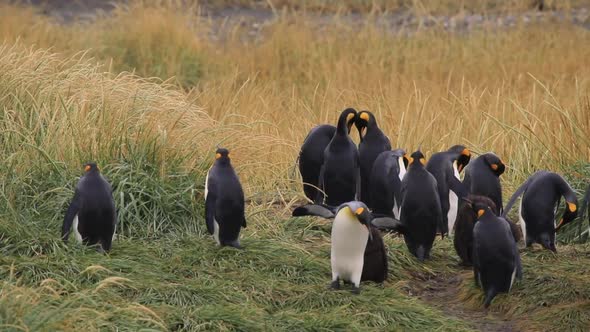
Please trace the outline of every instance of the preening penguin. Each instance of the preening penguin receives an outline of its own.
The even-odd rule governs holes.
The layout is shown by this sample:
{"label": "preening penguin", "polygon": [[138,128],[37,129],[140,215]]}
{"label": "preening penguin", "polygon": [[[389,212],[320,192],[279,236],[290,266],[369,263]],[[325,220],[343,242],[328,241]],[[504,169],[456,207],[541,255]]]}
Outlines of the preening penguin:
{"label": "preening penguin", "polygon": [[[388,272],[387,257],[386,249],[380,232],[376,228],[367,226],[370,231],[369,239],[364,250],[364,261],[362,269],[361,281],[372,281],[380,283],[387,279]],[[310,204],[298,207],[293,212],[293,216],[309,216],[309,215],[322,217],[328,219],[336,218],[335,217],[343,207],[334,208],[320,205]],[[357,218],[363,218],[369,220],[373,218],[371,214],[367,212]],[[362,202],[352,202],[347,205],[355,204],[363,207]]]}
{"label": "preening penguin", "polygon": [[[519,221],[527,247],[535,243],[539,243],[545,248],[556,252],[555,243],[555,232],[564,225],[572,221],[576,218],[578,201],[575,193],[567,182],[559,175],[555,173],[546,171],[538,171],[532,175],[518,188],[509,201],[503,216],[507,215],[518,197],[522,194],[522,197],[519,214]],[[564,213],[558,225],[555,224],[555,215],[562,195],[566,201]]]}
{"label": "preening penguin", "polygon": [[472,207],[478,216],[478,220],[475,224],[473,231],[473,267],[475,280],[477,284],[483,288],[485,295],[485,299],[484,306],[487,308],[498,293],[509,292],[516,278],[522,278],[522,270],[519,252],[509,224],[504,218],[497,216],[484,202],[474,202]]}
{"label": "preening penguin", "polygon": [[459,204],[459,196],[465,196],[465,187],[460,181],[459,174],[469,162],[471,155],[470,151],[462,145],[455,145],[446,151],[433,154],[426,165],[426,169],[434,176],[437,181],[437,186],[440,199],[443,218],[442,229],[437,229],[443,234],[452,232],[454,224],[456,220]]}
{"label": "preening penguin", "polygon": [[369,187],[371,175],[374,163],[376,159],[382,152],[391,150],[391,146],[389,138],[382,132],[378,126],[374,115],[368,111],[362,111],[357,114],[355,124],[359,132],[361,139],[359,146],[359,155],[361,182],[360,200],[366,203],[369,208],[373,209]]}
{"label": "preening penguin", "polygon": [[406,172],[408,161],[404,150],[399,149],[391,151],[385,151],[380,154],[374,162],[367,191],[369,192],[372,212],[378,215],[393,215],[396,219],[400,219],[400,210],[402,198],[401,193],[401,182]]}
{"label": "preening penguin", "polygon": [[62,228],[62,239],[67,242],[72,227],[77,241],[89,245],[98,245],[98,251],[103,252],[108,252],[111,248],[117,221],[117,216],[114,201],[112,195],[112,189],[110,185],[100,173],[98,166],[94,163],[89,163],[84,166],[85,173],[80,179],[76,187],[74,196],[69,206],[65,216]]}
{"label": "preening penguin", "polygon": [[486,153],[478,157],[471,162],[465,171],[465,177],[463,182],[470,194],[489,197],[496,205],[501,214],[503,210],[502,193],[502,189],[499,177],[505,170],[505,165],[498,156],[492,153]]}
{"label": "preening penguin", "polygon": [[437,225],[442,223],[442,213],[436,180],[433,175],[428,172],[425,167],[426,163],[425,156],[419,151],[415,151],[409,159],[409,163],[408,170],[402,181],[402,188],[401,221],[404,229],[403,233],[406,244],[410,252],[414,255],[421,261],[430,257],[430,253],[436,234]]}
{"label": "preening penguin", "polygon": [[348,108],[341,113],[338,123],[336,132],[324,152],[323,164],[320,172],[319,181],[319,186],[326,196],[325,199],[319,198],[314,201],[317,203],[324,203],[330,206],[338,206],[343,203],[355,200],[357,194],[360,190],[360,175],[358,151],[356,146],[348,135],[351,122],[356,116],[356,112],[353,108]]}
{"label": "preening penguin", "polygon": [[340,279],[353,283],[353,292],[358,294],[360,291],[360,284],[363,273],[365,250],[369,239],[372,235],[370,223],[370,213],[367,207],[363,202],[353,201],[341,205],[338,209],[332,226],[331,241],[331,257],[332,279],[331,287],[334,289],[340,289]]}
{"label": "preening penguin", "polygon": [[[317,199],[319,194],[318,190],[320,170],[323,164],[324,152],[325,149],[330,142],[336,131],[336,127],[331,125],[320,125],[313,128],[308,134],[304,141],[299,154],[298,163],[299,170],[302,177],[304,192],[307,198],[313,201]],[[349,132],[354,120],[353,118],[348,126]]]}
{"label": "preening penguin", "polygon": [[214,165],[210,168],[207,174],[205,185],[205,214],[207,229],[210,234],[213,235],[217,243],[222,246],[231,246],[240,249],[239,234],[242,227],[246,227],[244,195],[240,182],[230,162],[230,154],[228,150],[220,147],[216,152]]}
{"label": "preening penguin", "polygon": [[[473,230],[478,217],[472,206],[475,205],[485,206],[489,207],[492,212],[497,215],[498,211],[493,201],[487,197],[483,196],[469,195],[466,200],[459,201],[460,207],[455,225],[455,234],[453,239],[454,247],[460,259],[460,265],[467,266],[472,266],[473,242]],[[521,239],[522,235],[518,226],[509,220],[506,219],[511,229],[511,231],[516,242],[517,242]]]}

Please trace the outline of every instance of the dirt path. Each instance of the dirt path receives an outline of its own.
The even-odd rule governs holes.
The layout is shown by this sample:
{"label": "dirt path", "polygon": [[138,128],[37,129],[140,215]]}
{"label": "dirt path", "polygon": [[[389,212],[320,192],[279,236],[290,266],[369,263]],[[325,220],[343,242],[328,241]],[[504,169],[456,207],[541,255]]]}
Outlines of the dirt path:
{"label": "dirt path", "polygon": [[412,290],[419,299],[441,310],[450,316],[455,317],[468,323],[473,328],[480,331],[493,332],[506,332],[519,331],[515,321],[509,320],[494,312],[484,309],[482,304],[481,309],[474,309],[466,306],[459,298],[459,293],[462,283],[468,282],[472,282],[472,271],[465,269],[457,273],[444,275],[442,274],[428,278],[420,278],[411,284]]}

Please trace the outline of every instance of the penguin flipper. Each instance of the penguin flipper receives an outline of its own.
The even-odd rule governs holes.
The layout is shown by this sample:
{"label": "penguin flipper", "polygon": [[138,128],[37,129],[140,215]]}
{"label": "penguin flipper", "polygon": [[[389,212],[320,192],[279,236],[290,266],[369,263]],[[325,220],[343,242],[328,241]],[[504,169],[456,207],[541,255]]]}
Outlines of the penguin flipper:
{"label": "penguin flipper", "polygon": [[64,218],[61,235],[64,242],[67,242],[72,227],[73,221],[79,210],[80,206],[80,196],[78,190],[76,190],[73,198],[68,208]]}
{"label": "penguin flipper", "polygon": [[335,217],[334,209],[329,207],[329,206],[317,204],[309,204],[301,206],[294,209],[291,215],[295,217],[304,216],[318,216],[327,219],[331,219]]}
{"label": "penguin flipper", "polygon": [[315,204],[320,204],[324,202],[326,188],[325,190],[324,180],[325,166],[323,163],[320,169],[320,173],[318,179],[318,184],[319,190],[317,190],[317,195],[314,201]]}
{"label": "penguin flipper", "polygon": [[212,236],[214,233],[215,211],[216,194],[214,192],[210,191],[209,190],[207,197],[206,196],[205,208],[206,222],[207,230]]}
{"label": "penguin flipper", "polygon": [[510,210],[519,196],[522,195],[527,188],[535,174],[534,174],[526,180],[514,193],[503,210],[501,215],[503,216],[501,217],[506,217],[508,214]]}
{"label": "penguin flipper", "polygon": [[385,216],[381,216],[373,219],[372,218],[371,224],[375,227],[379,229],[396,231],[403,234],[406,231],[405,226],[401,221],[396,219],[392,217]]}
{"label": "penguin flipper", "polygon": [[455,193],[458,197],[460,199],[466,198],[467,197],[469,193],[467,188],[464,183],[463,183],[458,179],[454,176],[450,176],[447,180],[448,186],[449,184],[449,189]]}
{"label": "penguin flipper", "polygon": [[248,227],[247,226],[245,215],[242,220],[241,226],[244,228]]}

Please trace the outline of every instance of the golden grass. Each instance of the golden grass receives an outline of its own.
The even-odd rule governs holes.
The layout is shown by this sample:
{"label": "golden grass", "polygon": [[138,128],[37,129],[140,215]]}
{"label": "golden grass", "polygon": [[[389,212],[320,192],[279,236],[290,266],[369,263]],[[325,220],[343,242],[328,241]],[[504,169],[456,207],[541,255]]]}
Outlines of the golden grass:
{"label": "golden grass", "polygon": [[[318,123],[334,123],[339,112],[346,107],[372,110],[395,145],[411,151],[421,145],[427,155],[456,143],[464,143],[477,152],[494,151],[506,160],[510,170],[506,177],[509,187],[535,169],[546,168],[558,171],[572,162],[590,160],[589,67],[585,64],[590,55],[589,32],[573,25],[563,24],[520,26],[510,30],[481,30],[462,35],[432,30],[388,34],[371,24],[363,28],[353,28],[338,18],[318,35],[316,24],[301,14],[287,14],[262,30],[262,42],[244,42],[243,33],[237,26],[224,42],[212,42],[203,37],[211,29],[207,22],[189,20],[193,9],[179,12],[171,1],[164,6],[134,2],[131,13],[120,8],[110,17],[91,23],[62,26],[38,17],[30,10],[4,5],[0,34],[5,40],[15,40],[60,52],[67,57],[90,47],[89,54],[104,64],[93,69],[87,81],[88,63],[80,64],[68,73],[69,80],[56,86],[68,93],[66,104],[84,112],[71,112],[72,123],[80,123],[79,128],[95,128],[81,131],[73,139],[58,145],[73,149],[77,144],[82,151],[96,151],[100,127],[94,125],[100,114],[96,109],[105,92],[95,87],[110,87],[100,70],[109,69],[125,87],[107,91],[124,91],[127,98],[138,93],[156,111],[149,130],[156,128],[155,119],[168,119],[175,130],[166,130],[166,143],[170,150],[195,148],[194,154],[207,154],[213,145],[221,142],[234,151],[237,166],[251,195],[266,189],[293,188],[289,178],[300,145],[308,130]],[[130,113],[130,99],[114,98],[118,103],[104,120],[107,127],[119,128],[116,135],[129,135],[127,126],[137,123],[137,114]],[[33,70],[35,61],[23,66],[15,52],[8,61],[16,78],[43,75],[56,82],[62,78],[50,71],[61,61],[59,55],[47,55],[54,62],[41,64],[50,72],[41,74]],[[119,71],[134,70],[139,76],[177,79],[168,82],[194,87],[188,94],[171,86],[159,86],[153,82],[136,84],[136,79]],[[70,140],[64,131],[63,117],[55,115],[55,107],[40,114],[50,119],[47,133],[59,140]],[[206,128],[213,131],[223,128],[220,138],[207,140],[211,144],[203,145],[203,136],[193,134]],[[203,121],[200,108],[218,122]],[[63,63],[59,68],[69,67],[75,56]],[[196,112],[200,115],[187,118],[183,112]],[[26,75],[17,73],[22,68],[32,68]],[[177,123],[182,123],[183,130],[179,132]]]}

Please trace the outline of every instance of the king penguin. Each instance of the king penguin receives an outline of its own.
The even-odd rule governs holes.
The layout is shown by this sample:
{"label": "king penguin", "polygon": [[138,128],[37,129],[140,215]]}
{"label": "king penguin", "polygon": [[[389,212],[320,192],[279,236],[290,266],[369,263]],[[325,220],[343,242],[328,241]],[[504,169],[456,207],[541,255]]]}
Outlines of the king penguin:
{"label": "king penguin", "polygon": [[499,157],[493,153],[486,153],[474,159],[465,170],[464,184],[470,194],[489,197],[495,204],[501,214],[503,210],[502,193],[502,189],[499,177],[505,170],[505,165]]}
{"label": "king penguin", "polygon": [[367,207],[363,202],[353,201],[341,205],[338,209],[333,222],[331,234],[331,259],[332,279],[331,288],[336,289],[340,289],[340,280],[352,283],[353,293],[360,294],[360,285],[364,264],[365,250],[369,239],[372,235],[370,223],[370,213]]}
{"label": "king penguin", "polygon": [[374,162],[369,184],[368,189],[372,206],[372,211],[374,215],[392,215],[396,219],[400,220],[401,194],[401,182],[405,175],[408,164],[408,160],[403,149],[398,149],[391,151],[385,151],[380,154]]}
{"label": "king penguin", "polygon": [[522,268],[518,248],[510,227],[507,221],[503,218],[498,216],[491,210],[489,206],[476,203],[471,206],[477,214],[478,218],[473,230],[473,268],[475,281],[477,285],[483,288],[485,296],[484,306],[488,308],[494,297],[499,293],[509,292],[516,278],[522,279]]}
{"label": "king penguin", "polygon": [[[300,173],[302,177],[304,193],[309,200],[314,201],[318,198],[319,192],[318,193],[320,171],[323,164],[324,152],[336,132],[336,126],[325,124],[312,128],[306,137],[301,147],[298,159],[298,165]],[[347,127],[349,135],[356,118],[357,117],[351,117],[347,122]]]}
{"label": "king penguin", "polygon": [[405,230],[403,234],[405,242],[410,252],[417,257],[420,262],[430,258],[430,252],[436,235],[437,225],[441,225],[442,221],[442,211],[439,198],[436,179],[425,169],[426,161],[424,155],[419,151],[415,151],[409,159],[409,163],[408,170],[402,182],[402,198],[400,218]]}
{"label": "king penguin", "polygon": [[[523,235],[526,240],[526,246],[528,247],[535,243],[539,243],[545,248],[556,252],[555,241],[555,235],[556,231],[576,218],[578,201],[575,193],[567,182],[559,175],[555,173],[547,171],[538,171],[532,175],[518,188],[509,201],[503,216],[507,215],[518,197],[522,194],[519,216],[519,221]],[[565,210],[559,224],[555,224],[555,215],[562,195],[566,201]]]}
{"label": "king penguin", "polygon": [[356,111],[350,107],[340,114],[336,132],[324,152],[323,164],[320,171],[319,182],[319,186],[325,195],[325,197],[319,197],[314,201],[317,203],[323,203],[335,207],[347,202],[355,200],[360,189],[360,175],[358,149],[349,136],[349,127],[350,123],[356,116]]}
{"label": "king penguin", "polygon": [[433,154],[426,165],[426,169],[434,176],[437,181],[437,186],[440,199],[443,216],[443,225],[442,229],[437,229],[443,234],[447,234],[452,232],[454,224],[456,220],[459,204],[459,198],[458,191],[463,190],[464,187],[460,180],[459,174],[469,162],[471,154],[467,148],[461,145],[455,145],[444,152],[440,152]]}
{"label": "king penguin", "polygon": [[110,251],[115,232],[117,220],[117,215],[110,185],[107,181],[100,173],[99,167],[94,163],[89,163],[84,165],[85,174],[80,179],[76,187],[74,196],[69,206],[65,216],[62,228],[62,239],[67,242],[71,229],[73,228],[75,237],[78,242],[90,245],[98,245],[97,250],[102,253]]}
{"label": "king penguin", "polygon": [[361,183],[360,200],[366,203],[369,208],[373,210],[373,205],[371,201],[371,195],[369,190],[371,174],[373,169],[373,165],[376,159],[382,152],[391,150],[391,146],[389,138],[384,134],[378,126],[375,117],[371,112],[365,110],[358,113],[356,119],[355,124],[358,130],[361,141],[359,145],[359,154]]}
{"label": "king penguin", "polygon": [[213,235],[217,243],[221,246],[231,246],[240,249],[242,248],[239,241],[239,234],[242,227],[246,227],[244,195],[239,179],[232,166],[230,160],[230,154],[228,150],[220,147],[216,152],[214,165],[210,168],[207,174],[205,185],[205,214],[207,229],[210,234]]}

